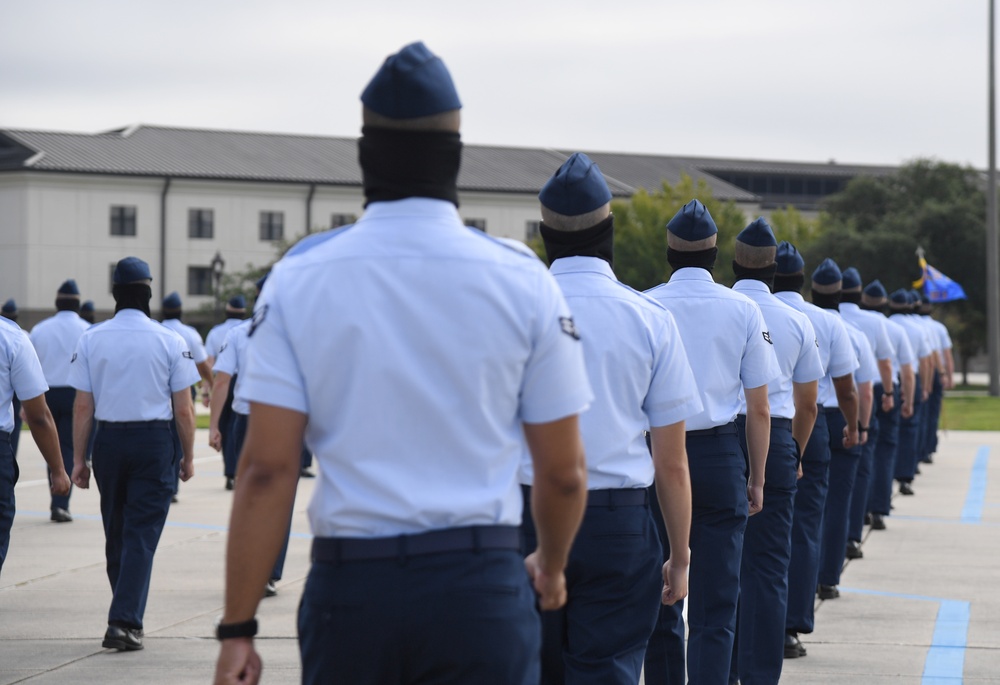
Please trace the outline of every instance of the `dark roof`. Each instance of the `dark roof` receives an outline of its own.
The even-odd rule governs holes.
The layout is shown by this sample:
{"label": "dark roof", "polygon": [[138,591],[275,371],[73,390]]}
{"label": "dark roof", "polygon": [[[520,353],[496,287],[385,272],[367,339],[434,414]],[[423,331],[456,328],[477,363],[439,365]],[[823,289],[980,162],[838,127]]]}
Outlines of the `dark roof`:
{"label": "dark roof", "polygon": [[[96,134],[6,129],[0,129],[0,171],[23,170],[110,175],[123,175],[357,186],[362,184],[355,138],[179,128],[140,125]],[[600,165],[615,197],[627,197],[640,188],[657,191],[664,180],[676,184],[684,174],[706,182],[718,199],[755,202],[761,198],[712,174],[773,173],[851,177],[863,173],[880,175],[894,170],[890,167],[877,167],[680,157],[606,152],[586,152]],[[459,182],[460,191],[536,193],[572,151],[547,149],[465,145]]]}

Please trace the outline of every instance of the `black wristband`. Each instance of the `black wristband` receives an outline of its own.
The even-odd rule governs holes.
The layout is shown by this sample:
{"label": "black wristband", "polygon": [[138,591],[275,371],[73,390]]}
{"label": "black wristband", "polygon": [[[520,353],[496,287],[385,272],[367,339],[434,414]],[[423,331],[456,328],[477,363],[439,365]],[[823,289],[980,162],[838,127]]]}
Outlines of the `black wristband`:
{"label": "black wristband", "polygon": [[218,623],[216,627],[216,638],[220,641],[233,638],[245,638],[254,637],[258,631],[258,621],[254,618],[244,622],[228,624]]}
{"label": "black wristband", "polygon": [[869,427],[867,426],[863,426],[859,420],[858,425],[858,432],[861,433],[865,433],[869,431]]}

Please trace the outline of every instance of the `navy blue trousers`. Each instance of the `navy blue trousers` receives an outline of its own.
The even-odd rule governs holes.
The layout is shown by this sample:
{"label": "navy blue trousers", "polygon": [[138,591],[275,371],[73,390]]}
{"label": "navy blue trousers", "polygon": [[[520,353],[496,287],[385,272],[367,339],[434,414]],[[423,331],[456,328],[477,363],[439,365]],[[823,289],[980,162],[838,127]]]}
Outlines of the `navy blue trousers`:
{"label": "navy blue trousers", "polygon": [[95,442],[93,460],[93,473],[101,498],[100,504],[106,539],[105,550],[108,576],[113,594],[108,620],[109,624],[123,627],[142,628],[151,575],[154,554],[168,513],[174,482],[175,465],[172,432],[168,422],[151,422],[144,426],[140,422],[121,425],[101,423]]}
{"label": "navy blue trousers", "polygon": [[[786,615],[793,507],[797,485],[797,449],[793,440],[790,419],[772,419],[769,448],[765,473],[763,510],[748,519],[743,547],[740,577],[740,594],[736,636],[730,680],[745,685],[778,684],[783,663],[784,628]],[[749,462],[749,456],[746,448],[745,415],[737,418],[740,441]]]}
{"label": "navy blue trousers", "polygon": [[889,515],[899,435],[901,392],[897,382],[894,395],[894,408],[889,412],[883,412],[879,404],[876,414],[878,427],[878,435],[872,464],[872,479],[867,510],[884,516]]}
{"label": "navy blue trousers", "polygon": [[297,614],[303,685],[352,685],[476,683],[486,685],[537,685],[539,681],[540,624],[533,591],[518,550],[484,550],[392,558],[388,560],[330,563],[313,561]]}
{"label": "navy blue trousers", "polygon": [[914,403],[913,415],[909,418],[900,417],[900,423],[895,472],[895,479],[901,482],[911,482],[915,475],[922,435],[923,425],[923,419],[926,403],[921,401],[922,388],[921,381],[918,374],[915,382]]}
{"label": "navy blue trousers", "polygon": [[[731,424],[715,435],[688,435],[686,442],[692,486],[691,564],[689,576],[687,666],[689,684],[726,683],[729,677],[736,625],[736,614],[740,588],[740,569],[744,535],[748,519],[747,466],[735,427]],[[649,642],[654,655],[667,653],[672,649],[661,643],[675,638],[682,629],[681,607],[660,605],[660,618]],[[661,685],[647,674],[646,681],[650,685]]]}
{"label": "navy blue trousers", "polygon": [[16,458],[22,426],[21,411],[21,402],[15,394],[12,399],[12,404],[14,423],[14,429],[10,435],[10,444],[14,458]]}
{"label": "navy blue trousers", "polygon": [[[634,685],[639,682],[647,642],[656,621],[661,593],[663,555],[651,514],[662,517],[659,511],[651,512],[648,502],[643,504],[601,506],[590,504],[574,541],[566,570],[568,602],[561,610],[542,612],[542,683],[546,685],[591,683]],[[531,553],[538,545],[531,511],[530,492],[526,495],[522,527],[524,550]]]}
{"label": "navy blue trousers", "polygon": [[788,577],[788,599],[785,626],[786,631],[798,633],[812,633],[814,626],[814,600],[816,592],[823,518],[829,482],[830,450],[830,441],[834,431],[840,437],[845,422],[839,410],[826,410],[820,406],[812,433],[803,454],[802,467],[804,476],[798,480],[794,503],[791,548]]}
{"label": "navy blue trousers", "polygon": [[927,460],[929,456],[937,451],[937,438],[943,395],[943,389],[940,372],[934,371],[932,388],[927,402],[925,418],[925,432],[920,455],[921,460]]}
{"label": "navy blue trousers", "polygon": [[845,558],[851,500],[862,449],[859,445],[849,449],[843,448],[843,429],[846,423],[842,415],[838,411],[837,415],[828,415],[827,419],[830,438],[831,458],[829,468],[829,483],[823,518],[818,583],[826,585],[838,585]]}
{"label": "navy blue trousers", "polygon": [[875,454],[880,433],[877,407],[881,407],[882,385],[877,383],[874,387],[874,398],[872,414],[868,422],[869,428],[866,445],[862,446],[854,487],[851,495],[848,526],[848,539],[860,542],[863,536],[864,519],[866,514],[869,510],[868,505],[874,477],[873,471]]}
{"label": "navy blue trousers", "polygon": [[[669,607],[660,605],[653,631],[647,644],[644,662],[644,682],[650,685],[682,685],[686,684],[685,627],[682,614],[684,599]],[[670,546],[663,518],[661,514],[654,484],[649,487],[651,514],[663,552],[662,562],[670,557]]]}
{"label": "navy blue trousers", "polygon": [[[230,434],[231,442],[238,455],[242,450],[245,438],[247,425],[247,416],[234,411],[233,413],[232,430]],[[283,572],[283,567],[286,558],[290,535],[291,521],[291,517],[289,517],[283,545],[272,571],[270,578],[273,580],[281,580]]]}
{"label": "navy blue trousers", "polygon": [[[73,408],[76,392],[73,387],[55,387],[49,389],[45,394],[45,398],[55,423],[63,462],[67,474],[73,474]],[[68,511],[72,486],[70,492],[65,495],[52,495],[50,508],[61,508]],[[48,475],[51,483],[51,470],[47,468]]]}
{"label": "navy blue trousers", "polygon": [[11,434],[4,432],[0,432],[0,573],[7,554],[12,526],[15,514],[15,485],[19,477],[18,467],[11,448]]}

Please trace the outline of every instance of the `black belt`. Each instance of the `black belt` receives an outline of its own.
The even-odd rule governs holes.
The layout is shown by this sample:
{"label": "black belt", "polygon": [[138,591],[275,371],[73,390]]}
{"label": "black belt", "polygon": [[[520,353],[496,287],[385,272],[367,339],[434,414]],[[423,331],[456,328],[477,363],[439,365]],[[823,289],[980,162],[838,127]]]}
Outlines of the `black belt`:
{"label": "black belt", "polygon": [[600,489],[588,490],[587,503],[588,507],[643,506],[649,503],[648,488],[623,488],[621,489]]}
{"label": "black belt", "polygon": [[840,413],[840,407],[826,407],[819,404],[819,410],[826,414],[831,414]]}
{"label": "black belt", "polygon": [[686,437],[692,437],[715,436],[732,435],[737,434],[737,429],[734,421],[726,424],[707,429],[693,430],[686,431]]}
{"label": "black belt", "polygon": [[314,562],[338,563],[352,561],[377,560],[460,551],[499,550],[521,550],[521,537],[519,528],[514,526],[472,526],[439,530],[417,534],[383,538],[313,538],[311,558]]}
{"label": "black belt", "polygon": [[125,429],[148,428],[170,428],[173,424],[172,420],[129,421],[125,422],[108,421],[99,420],[97,423],[99,429]]}
{"label": "black belt", "polygon": [[771,428],[791,429],[793,424],[792,419],[780,417],[771,417]]}

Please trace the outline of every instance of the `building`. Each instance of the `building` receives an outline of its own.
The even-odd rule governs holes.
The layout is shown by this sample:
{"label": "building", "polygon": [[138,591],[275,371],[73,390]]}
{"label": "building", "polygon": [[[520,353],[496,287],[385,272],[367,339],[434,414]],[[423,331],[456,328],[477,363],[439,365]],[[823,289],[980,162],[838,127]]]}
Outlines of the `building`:
{"label": "building", "polygon": [[[363,209],[361,175],[357,160],[356,139],[137,125],[96,134],[0,129],[0,299],[16,298],[26,327],[51,313],[56,288],[66,278],[76,278],[84,298],[94,300],[98,312],[112,312],[111,269],[118,258],[133,254],[151,263],[155,306],[171,290],[180,292],[190,313],[212,302],[217,274],[272,263],[283,245],[305,234],[353,222]],[[676,184],[684,174],[707,183],[717,198],[734,201],[749,216],[788,204],[813,215],[822,197],[838,191],[857,174],[890,174],[895,168],[676,157],[621,153],[587,152],[603,169],[615,198],[629,198],[638,188],[658,189],[663,180]],[[498,236],[530,240],[538,231],[537,192],[572,151],[466,145],[459,179],[460,213],[468,225]]]}

